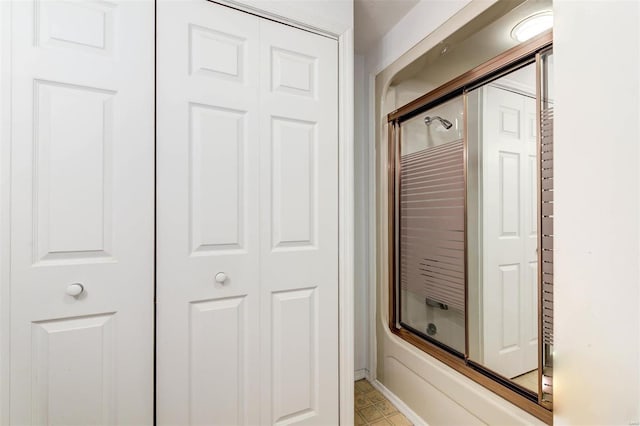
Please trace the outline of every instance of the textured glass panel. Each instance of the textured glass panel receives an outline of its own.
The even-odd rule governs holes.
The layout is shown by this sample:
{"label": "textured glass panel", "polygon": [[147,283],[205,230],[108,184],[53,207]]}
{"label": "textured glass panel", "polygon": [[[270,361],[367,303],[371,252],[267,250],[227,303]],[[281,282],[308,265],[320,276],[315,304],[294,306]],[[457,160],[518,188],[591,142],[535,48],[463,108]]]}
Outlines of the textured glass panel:
{"label": "textured glass panel", "polygon": [[462,98],[456,98],[404,122],[401,130],[399,200],[399,243],[400,321],[404,327],[435,340],[461,353],[465,350],[464,310],[465,284],[464,239],[464,146],[462,138]]}
{"label": "textured glass panel", "polygon": [[554,189],[553,176],[553,132],[554,114],[553,67],[553,53],[550,51],[542,55],[542,84],[541,139],[541,213],[542,217],[541,224],[542,277],[542,298],[541,302],[542,314],[542,338],[543,342],[542,361],[541,401],[550,405],[553,401],[553,320],[554,316],[553,295],[553,236]]}

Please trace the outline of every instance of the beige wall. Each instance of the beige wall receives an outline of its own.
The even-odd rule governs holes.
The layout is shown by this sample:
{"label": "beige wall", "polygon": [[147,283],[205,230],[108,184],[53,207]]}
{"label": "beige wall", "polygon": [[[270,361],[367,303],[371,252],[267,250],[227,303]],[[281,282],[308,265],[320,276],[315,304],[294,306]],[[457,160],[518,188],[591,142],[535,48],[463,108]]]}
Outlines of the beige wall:
{"label": "beige wall", "polygon": [[557,1],[555,8],[555,94],[556,98],[554,158],[555,226],[555,384],[555,425],[615,424],[624,425],[637,424],[640,420],[640,203],[640,4],[636,1]]}

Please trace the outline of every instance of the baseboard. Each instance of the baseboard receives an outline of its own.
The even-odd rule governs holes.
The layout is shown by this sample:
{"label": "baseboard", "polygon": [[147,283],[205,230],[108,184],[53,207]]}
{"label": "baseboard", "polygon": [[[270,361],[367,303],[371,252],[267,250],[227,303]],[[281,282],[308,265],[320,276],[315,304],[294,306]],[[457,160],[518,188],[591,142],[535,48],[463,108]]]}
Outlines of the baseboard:
{"label": "baseboard", "polygon": [[354,380],[357,381],[363,379],[368,379],[368,371],[365,369],[359,369],[361,370],[356,370],[354,374]]}
{"label": "baseboard", "polygon": [[407,405],[404,402],[377,380],[369,382],[388,399],[406,418],[416,426],[428,426],[428,424]]}

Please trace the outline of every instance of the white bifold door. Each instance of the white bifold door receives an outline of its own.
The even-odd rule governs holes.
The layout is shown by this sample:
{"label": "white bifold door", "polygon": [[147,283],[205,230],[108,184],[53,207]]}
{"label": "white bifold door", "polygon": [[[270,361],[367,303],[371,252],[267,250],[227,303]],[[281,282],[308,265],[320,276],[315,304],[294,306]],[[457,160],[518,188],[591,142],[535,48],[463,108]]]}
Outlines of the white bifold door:
{"label": "white bifold door", "polygon": [[[38,1],[2,3],[2,24],[2,65],[10,63],[10,73],[2,74],[2,97],[10,96],[9,111],[3,109],[3,126],[2,152],[10,152],[10,245],[10,278],[1,294],[10,294],[10,324],[0,324],[10,337],[10,368],[10,377],[1,379],[10,392],[10,425],[149,425],[154,423],[175,425],[298,424],[330,425],[338,423],[338,169],[337,40],[277,23],[207,1]],[[154,296],[156,301],[155,358],[155,407],[154,414]]]}
{"label": "white bifold door", "polygon": [[140,425],[153,423],[153,402],[154,114],[154,6],[152,2],[109,1],[93,2],[49,1],[17,1],[5,8],[11,26],[1,26],[2,37],[9,38],[12,50],[3,52],[3,59],[11,61],[11,72],[5,76],[9,89],[2,94],[10,97],[10,138],[11,170],[10,329],[10,425]]}
{"label": "white bifold door", "polygon": [[338,174],[337,41],[202,0],[185,2],[158,1],[157,14],[157,422],[162,425],[179,424],[225,425],[248,424],[289,424],[338,425]]}

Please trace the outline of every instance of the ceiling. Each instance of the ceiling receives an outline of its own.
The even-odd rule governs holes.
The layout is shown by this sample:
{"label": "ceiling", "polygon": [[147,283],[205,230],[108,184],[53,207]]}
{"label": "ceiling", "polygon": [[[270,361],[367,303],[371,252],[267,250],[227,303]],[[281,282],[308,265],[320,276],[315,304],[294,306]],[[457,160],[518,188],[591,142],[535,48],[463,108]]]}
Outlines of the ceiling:
{"label": "ceiling", "polygon": [[354,45],[356,54],[364,54],[413,8],[420,0],[354,0]]}
{"label": "ceiling", "polygon": [[393,80],[393,84],[399,84],[404,81],[415,79],[431,82],[434,88],[469,70],[517,45],[517,41],[511,37],[511,30],[515,25],[526,17],[538,12],[552,9],[552,0],[509,0],[497,2],[452,34],[443,40],[436,46],[422,55],[396,74]]}

